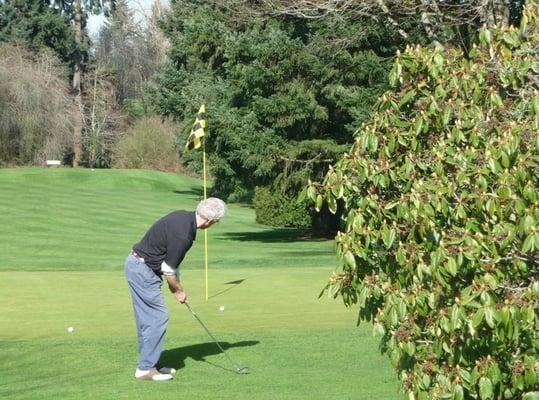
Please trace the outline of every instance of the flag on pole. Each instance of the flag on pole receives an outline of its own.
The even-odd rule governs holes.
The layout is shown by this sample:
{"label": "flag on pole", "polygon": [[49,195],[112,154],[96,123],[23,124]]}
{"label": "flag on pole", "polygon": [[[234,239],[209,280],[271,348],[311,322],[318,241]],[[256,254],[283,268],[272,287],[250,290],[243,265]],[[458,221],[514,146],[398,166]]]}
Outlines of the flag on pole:
{"label": "flag on pole", "polygon": [[[206,123],[205,106],[203,103],[198,112],[192,129],[185,146],[185,150],[191,150],[200,148],[202,145],[203,155],[203,177],[204,199],[208,198],[207,197],[206,156],[205,145],[203,138],[205,134]],[[204,229],[205,257],[205,286],[206,302],[209,298],[208,293],[208,231]]]}
{"label": "flag on pole", "polygon": [[202,104],[198,112],[192,129],[185,146],[185,150],[189,150],[198,149],[201,145],[205,132],[204,130],[206,126],[205,104]]}

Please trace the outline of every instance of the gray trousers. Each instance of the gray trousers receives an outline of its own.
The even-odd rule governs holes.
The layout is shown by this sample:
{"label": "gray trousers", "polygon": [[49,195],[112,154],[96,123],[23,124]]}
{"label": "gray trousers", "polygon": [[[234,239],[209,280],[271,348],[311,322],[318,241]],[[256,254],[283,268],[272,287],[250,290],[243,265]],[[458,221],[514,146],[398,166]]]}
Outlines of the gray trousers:
{"label": "gray trousers", "polygon": [[138,339],[140,356],[137,367],[142,370],[148,370],[156,367],[160,357],[163,345],[169,317],[168,312],[164,303],[163,296],[161,291],[162,281],[143,261],[130,254],[126,260],[125,265],[125,272],[132,299],[135,317]]}

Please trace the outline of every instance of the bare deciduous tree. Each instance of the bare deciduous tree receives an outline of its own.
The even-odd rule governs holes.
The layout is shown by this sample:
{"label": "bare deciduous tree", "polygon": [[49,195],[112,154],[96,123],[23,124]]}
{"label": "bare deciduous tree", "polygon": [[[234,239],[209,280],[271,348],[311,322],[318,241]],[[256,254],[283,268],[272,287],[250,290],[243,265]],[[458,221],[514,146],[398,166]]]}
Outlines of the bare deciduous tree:
{"label": "bare deciduous tree", "polygon": [[429,38],[434,41],[442,38],[448,29],[472,24],[479,26],[485,23],[488,27],[495,25],[506,25],[518,19],[525,0],[232,0],[223,2],[219,0],[209,0],[215,7],[232,9],[237,18],[243,18],[249,15],[253,16],[268,15],[306,19],[315,19],[337,14],[350,18],[371,18],[391,26],[402,36],[406,39],[410,36],[405,27],[410,26],[417,26],[422,27]]}
{"label": "bare deciduous tree", "polygon": [[[81,82],[82,74],[82,62],[80,58],[75,61],[73,76],[72,87],[75,97],[75,104],[79,112],[76,116],[73,131],[73,140],[74,144],[73,148],[74,154],[72,163],[74,167],[79,167],[82,157],[82,131],[84,127],[84,110],[82,100]],[[75,0],[74,6],[75,10],[74,26],[75,34],[75,40],[78,48],[82,48],[82,15],[81,0]]]}
{"label": "bare deciduous tree", "polygon": [[69,92],[67,72],[59,60],[46,50],[36,55],[23,48],[4,44],[0,46],[0,164],[22,165],[27,164],[42,165],[46,159],[61,159],[73,146],[72,130],[76,112],[72,97]]}
{"label": "bare deciduous tree", "polygon": [[116,90],[116,97],[121,104],[126,100],[142,97],[145,83],[149,80],[166,57],[168,44],[158,25],[164,11],[163,4],[158,0],[154,3],[151,14],[147,14],[140,4],[138,10],[131,9],[125,0],[117,1],[115,10],[110,21],[101,31],[96,46],[95,57],[98,63],[109,66],[114,75],[113,79]]}
{"label": "bare deciduous tree", "polygon": [[85,74],[85,90],[83,98],[85,109],[85,129],[83,135],[84,147],[86,155],[85,158],[88,165],[92,167],[97,167],[110,166],[112,149],[116,142],[119,134],[125,125],[124,117],[120,110],[115,97],[115,90],[112,82],[110,70],[102,65],[96,64],[92,69]]}

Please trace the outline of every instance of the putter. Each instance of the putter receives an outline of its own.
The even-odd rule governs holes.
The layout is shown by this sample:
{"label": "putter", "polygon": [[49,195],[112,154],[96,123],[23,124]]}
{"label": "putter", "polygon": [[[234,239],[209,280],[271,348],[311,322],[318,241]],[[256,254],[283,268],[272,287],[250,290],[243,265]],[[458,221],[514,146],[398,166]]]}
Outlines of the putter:
{"label": "putter", "polygon": [[232,366],[233,366],[236,373],[241,374],[248,374],[249,372],[249,368],[247,367],[237,367],[235,363],[225,351],[218,341],[213,335],[187,302],[183,303],[185,304],[191,313],[197,320],[207,333],[213,340],[219,348],[229,361]]}

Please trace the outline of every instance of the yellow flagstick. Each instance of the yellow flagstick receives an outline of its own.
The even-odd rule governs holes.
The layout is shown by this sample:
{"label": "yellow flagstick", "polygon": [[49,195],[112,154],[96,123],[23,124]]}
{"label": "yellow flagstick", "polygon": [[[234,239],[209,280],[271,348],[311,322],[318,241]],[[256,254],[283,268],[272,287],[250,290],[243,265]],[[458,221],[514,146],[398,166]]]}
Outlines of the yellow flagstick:
{"label": "yellow flagstick", "polygon": [[[206,123],[205,118],[205,105],[202,103],[195,119],[192,129],[185,146],[185,151],[199,148],[202,144],[203,152],[203,170],[204,192],[204,200],[207,200],[207,186],[206,161],[205,142],[204,140]],[[205,282],[206,302],[208,299],[208,241],[207,230],[204,230],[205,242]]]}
{"label": "yellow flagstick", "polygon": [[[207,229],[204,230],[205,240],[205,286],[206,302],[208,299],[208,233]],[[203,151],[203,165],[204,195],[204,199],[208,198],[207,197],[206,186],[207,188],[206,173],[206,157],[205,146],[205,142],[203,139],[202,143]]]}

